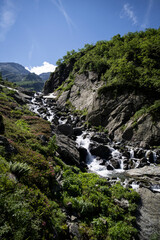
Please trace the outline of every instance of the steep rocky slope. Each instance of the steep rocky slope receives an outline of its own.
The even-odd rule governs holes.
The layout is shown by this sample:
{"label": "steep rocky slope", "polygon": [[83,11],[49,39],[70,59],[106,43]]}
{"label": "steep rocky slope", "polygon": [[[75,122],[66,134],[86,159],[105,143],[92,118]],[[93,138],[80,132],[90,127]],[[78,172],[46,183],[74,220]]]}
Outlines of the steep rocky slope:
{"label": "steep rocky slope", "polygon": [[115,36],[109,41],[100,41],[94,46],[89,44],[77,52],[73,51],[69,52],[62,59],[58,61],[59,65],[56,70],[45,84],[44,89],[44,95],[53,92],[57,97],[59,105],[63,106],[67,106],[71,109],[86,113],[86,121],[93,126],[100,126],[106,129],[113,140],[126,142],[143,147],[150,146],[158,146],[160,141],[160,100],[159,96],[160,88],[160,81],[159,62],[160,50],[159,46],[160,42],[160,30],[148,29],[144,32],[130,33],[122,37],[119,35]]}
{"label": "steep rocky slope", "polygon": [[[119,141],[123,140],[133,145],[137,145],[142,147],[151,146],[158,146],[160,141],[160,115],[159,111],[160,103],[158,94],[154,92],[141,90],[142,89],[135,89],[124,86],[124,88],[108,88],[100,92],[103,83],[98,79],[98,74],[90,71],[84,74],[74,74],[74,84],[68,87],[69,77],[65,79],[65,82],[63,86],[64,91],[60,89],[55,92],[58,99],[57,101],[60,106],[69,106],[70,108],[79,110],[87,113],[86,120],[89,123],[94,126],[101,126],[106,129],[113,140]],[[54,88],[54,82],[58,83],[64,76],[59,73],[60,75],[57,82],[57,75],[55,81],[55,72],[45,86],[44,93],[52,92],[57,86]],[[52,83],[53,87],[51,87]]]}

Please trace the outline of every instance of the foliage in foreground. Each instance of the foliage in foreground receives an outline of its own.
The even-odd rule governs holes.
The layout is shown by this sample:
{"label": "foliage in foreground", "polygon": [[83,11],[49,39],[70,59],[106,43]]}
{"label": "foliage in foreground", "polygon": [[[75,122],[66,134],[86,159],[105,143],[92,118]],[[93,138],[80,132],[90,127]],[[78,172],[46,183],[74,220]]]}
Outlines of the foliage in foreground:
{"label": "foliage in foreground", "polygon": [[[34,240],[41,239],[77,239],[68,233],[67,218],[73,215],[78,219],[78,230],[82,240],[85,239],[111,239],[115,240],[122,239],[126,240],[131,239],[138,233],[135,227],[135,218],[134,216],[138,199],[138,195],[130,189],[124,189],[119,183],[111,188],[106,180],[101,178],[94,174],[88,173],[83,173],[77,168],[65,165],[60,158],[56,158],[56,140],[54,136],[51,137],[51,130],[49,122],[42,119],[30,112],[26,106],[22,106],[17,103],[14,97],[14,92],[5,88],[0,91],[0,110],[4,125],[5,131],[2,137],[6,137],[8,144],[12,146],[8,152],[4,145],[0,145],[0,239],[14,239],[19,240],[30,239]],[[129,203],[125,208],[120,205],[125,198]],[[57,177],[61,177],[61,182],[57,181]]]}

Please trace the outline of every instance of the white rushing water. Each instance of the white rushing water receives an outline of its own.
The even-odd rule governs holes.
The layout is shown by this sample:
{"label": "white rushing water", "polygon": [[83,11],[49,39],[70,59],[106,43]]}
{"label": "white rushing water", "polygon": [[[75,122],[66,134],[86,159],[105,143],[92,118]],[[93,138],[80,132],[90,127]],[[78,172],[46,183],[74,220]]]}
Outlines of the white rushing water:
{"label": "white rushing water", "polygon": [[[90,144],[94,142],[91,139],[91,133],[85,130],[81,135],[77,137],[76,142],[79,147],[81,146],[87,150],[87,156],[86,161],[89,171],[96,173],[101,176],[106,178],[110,178],[110,181],[114,181],[122,179],[124,187],[129,185],[135,190],[139,188],[139,183],[135,182],[134,180],[128,183],[128,179],[125,179],[124,175],[126,167],[126,164],[129,164],[129,159],[132,165],[133,164],[131,168],[135,168],[140,167],[140,159],[136,158],[135,149],[130,146],[125,146],[128,155],[126,158],[117,148],[120,143],[116,143],[112,144],[110,142],[107,146],[110,151],[110,156],[109,160],[107,155],[105,160],[98,158],[97,160],[97,156],[92,155],[90,151]],[[36,93],[34,97],[29,105],[31,111],[37,114],[41,117],[46,119],[51,122],[54,120],[55,115],[55,108],[52,103],[56,97],[53,93],[48,96],[44,96],[40,93]],[[151,152],[154,160],[152,160],[155,164],[157,159],[156,152],[149,150],[144,150],[140,148],[138,149],[145,152],[145,157],[149,164],[149,158]],[[58,124],[66,124],[68,120],[67,116],[62,116],[58,118]],[[152,185],[151,190],[158,192],[160,192],[160,185]],[[110,161],[110,158],[119,164],[119,168],[115,169],[112,164],[112,161]],[[74,120],[74,116],[70,115],[69,117],[72,123],[75,119]],[[107,170],[111,168],[113,170]],[[107,169],[108,165],[110,167]]]}
{"label": "white rushing water", "polygon": [[[113,149],[115,148],[110,148],[111,152],[111,155],[116,158],[119,159],[121,168],[120,169],[108,170],[107,169],[105,165],[101,165],[100,163],[102,162],[98,161],[97,162],[96,156],[92,155],[89,150],[89,147],[91,143],[90,136],[90,134],[85,131],[82,135],[78,136],[76,142],[78,145],[79,146],[84,147],[87,151],[87,158],[86,160],[88,168],[91,172],[95,172],[99,175],[103,177],[108,177],[117,176],[121,173],[124,172],[123,167],[123,158],[118,150]],[[122,157],[122,159],[120,158]]]}

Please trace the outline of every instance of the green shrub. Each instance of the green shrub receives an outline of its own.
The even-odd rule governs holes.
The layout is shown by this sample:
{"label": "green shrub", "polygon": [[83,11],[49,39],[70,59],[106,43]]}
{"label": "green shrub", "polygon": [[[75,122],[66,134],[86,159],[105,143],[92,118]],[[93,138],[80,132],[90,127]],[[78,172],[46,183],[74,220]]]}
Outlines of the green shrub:
{"label": "green shrub", "polygon": [[133,239],[133,235],[134,237],[137,233],[137,230],[133,227],[129,225],[126,222],[120,221],[112,227],[111,227],[108,232],[109,234],[110,239],[115,240],[120,240],[118,239],[125,240],[129,240]]}
{"label": "green shrub", "polygon": [[16,121],[17,128],[18,126],[22,131],[27,132],[29,132],[30,129],[26,121],[22,119],[20,119]]}
{"label": "green shrub", "polygon": [[30,168],[27,163],[13,162],[15,163],[10,162],[9,167],[10,165],[10,171],[18,178],[16,179],[20,179],[23,175],[27,174],[30,170]]}

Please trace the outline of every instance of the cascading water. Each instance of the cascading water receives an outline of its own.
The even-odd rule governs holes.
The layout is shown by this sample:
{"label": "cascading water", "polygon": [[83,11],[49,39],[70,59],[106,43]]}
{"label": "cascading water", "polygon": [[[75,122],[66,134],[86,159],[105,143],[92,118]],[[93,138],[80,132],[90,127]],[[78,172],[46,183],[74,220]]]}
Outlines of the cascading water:
{"label": "cascading water", "polygon": [[112,171],[107,169],[105,165],[103,166],[100,161],[97,161],[97,157],[96,156],[91,154],[89,148],[90,144],[92,143],[90,139],[90,134],[85,131],[82,135],[77,137],[76,142],[78,145],[79,146],[84,147],[87,151],[87,156],[86,160],[89,171],[95,172],[99,175],[103,177],[110,177],[118,175],[120,175],[118,174],[124,172],[123,167],[123,156],[120,160],[121,154],[118,150],[114,150],[116,149],[110,147],[111,155],[111,156],[116,158],[119,159],[120,163],[120,169],[115,169]]}
{"label": "cascading water", "polygon": [[[116,147],[121,143],[118,144],[110,143],[109,142],[107,146],[110,152],[110,158],[102,159],[97,159],[97,156],[91,154],[90,149],[90,144],[93,144],[93,141],[91,139],[91,133],[85,130],[81,135],[76,138],[76,142],[79,147],[83,147],[87,150],[87,154],[86,161],[89,171],[94,172],[103,177],[117,179],[123,179],[123,185],[126,186],[128,185],[128,180],[124,176],[125,170],[128,169],[129,163],[128,165],[129,160],[132,165],[131,169],[132,168],[137,168],[141,167],[141,158],[139,158],[135,155],[135,151],[132,147],[126,146],[125,147],[129,157],[124,156],[122,152]],[[41,117],[46,119],[51,122],[53,121],[56,115],[54,106],[56,95],[55,97],[53,93],[48,96],[44,96],[40,93],[36,93],[34,97],[29,105],[31,111],[37,114]],[[152,153],[153,159],[153,163],[156,163],[157,157],[156,152],[149,150],[144,150],[144,157],[149,165],[149,154]],[[58,124],[66,124],[68,120],[67,120],[66,116],[58,117]],[[130,187],[137,189],[140,184],[133,180],[130,184]],[[152,185],[151,190],[160,192],[160,185]],[[118,162],[119,164],[117,168],[114,168],[111,159]],[[70,117],[71,122],[74,122],[74,118],[71,114]],[[110,167],[109,171],[106,166],[108,163]],[[106,164],[102,164],[103,159]],[[125,167],[127,163],[127,168]],[[138,149],[141,150],[143,149]]]}

